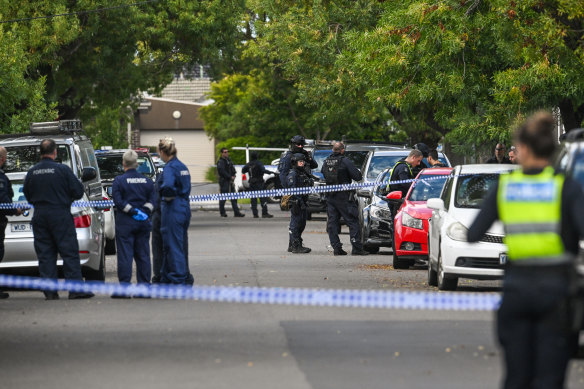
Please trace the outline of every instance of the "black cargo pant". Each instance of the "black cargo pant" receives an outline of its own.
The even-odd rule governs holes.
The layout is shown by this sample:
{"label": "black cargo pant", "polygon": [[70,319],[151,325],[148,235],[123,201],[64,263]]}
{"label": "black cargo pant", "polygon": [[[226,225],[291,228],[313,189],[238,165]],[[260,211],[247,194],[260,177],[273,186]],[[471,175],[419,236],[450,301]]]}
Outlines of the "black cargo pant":
{"label": "black cargo pant", "polygon": [[352,194],[348,192],[332,192],[327,195],[327,213],[328,219],[327,226],[327,230],[330,242],[333,249],[340,249],[342,246],[338,234],[340,223],[340,217],[342,217],[349,228],[350,239],[354,250],[362,250],[363,248],[361,241],[361,231],[358,216],[358,210],[356,201],[352,199]]}
{"label": "black cargo pant", "polygon": [[[231,182],[224,181],[220,181],[219,185],[220,187],[220,193],[226,193],[235,192],[235,190],[232,185]],[[226,200],[219,200],[219,206],[220,214],[222,215],[226,215],[225,206]],[[232,199],[231,202],[234,213],[236,215],[240,213],[237,202],[237,199]]]}
{"label": "black cargo pant", "polygon": [[[266,185],[262,182],[258,183],[250,183],[250,187],[249,190],[252,191],[259,191],[264,190],[265,186]],[[264,215],[268,214],[267,201],[267,197],[263,197],[259,199],[262,210],[262,215]],[[251,198],[250,200],[252,212],[254,216],[258,216],[257,204],[258,198]]]}
{"label": "black cargo pant", "polygon": [[568,314],[567,307],[569,271],[568,266],[538,266],[512,265],[505,271],[502,302],[497,314],[497,329],[499,341],[504,350],[506,370],[504,384],[505,389],[525,388],[538,389],[563,389],[568,362],[574,348],[573,335],[568,330]]}

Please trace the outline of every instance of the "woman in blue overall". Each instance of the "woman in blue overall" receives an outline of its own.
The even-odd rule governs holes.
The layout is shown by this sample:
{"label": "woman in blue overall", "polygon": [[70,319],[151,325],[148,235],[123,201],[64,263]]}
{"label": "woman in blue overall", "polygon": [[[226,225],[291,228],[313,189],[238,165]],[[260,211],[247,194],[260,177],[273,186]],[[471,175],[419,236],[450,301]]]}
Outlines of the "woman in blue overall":
{"label": "woman in blue overall", "polygon": [[189,199],[191,184],[190,174],[187,168],[176,156],[177,152],[175,142],[170,138],[160,139],[158,147],[159,154],[166,164],[159,188],[159,194],[161,201],[161,229],[164,251],[161,273],[161,283],[180,284],[192,285],[194,281],[193,277],[190,273],[188,263],[188,228],[190,223],[191,213]]}

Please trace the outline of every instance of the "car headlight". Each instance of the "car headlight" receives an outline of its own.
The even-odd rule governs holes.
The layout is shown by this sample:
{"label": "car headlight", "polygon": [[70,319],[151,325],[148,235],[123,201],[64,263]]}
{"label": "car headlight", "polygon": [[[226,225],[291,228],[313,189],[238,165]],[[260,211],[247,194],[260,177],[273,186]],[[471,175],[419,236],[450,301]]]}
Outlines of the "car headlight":
{"label": "car headlight", "polygon": [[415,218],[405,212],[402,212],[402,225],[407,227],[424,230],[423,229],[423,223],[422,219]]}
{"label": "car headlight", "polygon": [[448,227],[446,231],[447,236],[452,239],[458,241],[467,241],[467,239],[468,229],[463,225],[459,222],[455,222]]}
{"label": "car headlight", "polygon": [[382,219],[391,219],[391,213],[389,209],[373,205],[371,206],[371,210],[370,212],[372,217],[374,217]]}

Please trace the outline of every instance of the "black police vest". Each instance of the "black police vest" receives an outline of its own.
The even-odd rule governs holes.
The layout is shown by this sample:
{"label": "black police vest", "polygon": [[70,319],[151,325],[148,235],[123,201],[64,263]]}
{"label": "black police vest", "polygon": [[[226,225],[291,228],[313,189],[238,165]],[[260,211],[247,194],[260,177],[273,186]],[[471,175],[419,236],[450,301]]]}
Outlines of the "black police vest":
{"label": "black police vest", "polygon": [[343,157],[344,158],[341,154],[337,156],[333,155],[327,158],[323,163],[323,167],[322,172],[324,176],[327,185],[335,185],[339,184],[339,172],[341,165]]}
{"label": "black police vest", "polygon": [[250,173],[250,177],[251,175],[250,181],[257,182],[262,182],[263,180],[263,171],[260,165],[257,161],[253,161],[249,163]]}

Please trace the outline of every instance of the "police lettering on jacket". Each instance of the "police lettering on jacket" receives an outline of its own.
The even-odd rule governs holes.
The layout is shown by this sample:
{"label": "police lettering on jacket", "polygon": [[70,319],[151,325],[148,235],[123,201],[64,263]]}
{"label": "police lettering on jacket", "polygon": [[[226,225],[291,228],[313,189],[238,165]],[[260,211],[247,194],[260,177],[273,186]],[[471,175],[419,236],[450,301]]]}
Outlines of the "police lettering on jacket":
{"label": "police lettering on jacket", "polygon": [[32,204],[35,208],[69,208],[74,200],[80,199],[84,193],[84,188],[82,183],[75,176],[69,166],[56,162],[50,158],[44,158],[29,170],[24,181],[23,192],[28,202]]}

